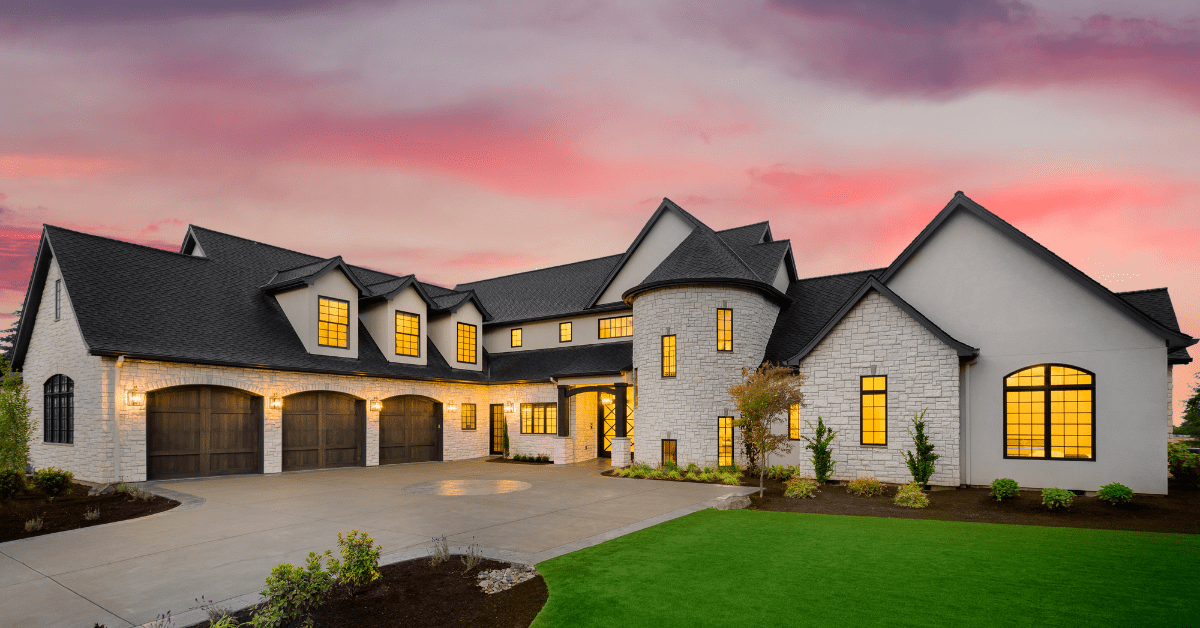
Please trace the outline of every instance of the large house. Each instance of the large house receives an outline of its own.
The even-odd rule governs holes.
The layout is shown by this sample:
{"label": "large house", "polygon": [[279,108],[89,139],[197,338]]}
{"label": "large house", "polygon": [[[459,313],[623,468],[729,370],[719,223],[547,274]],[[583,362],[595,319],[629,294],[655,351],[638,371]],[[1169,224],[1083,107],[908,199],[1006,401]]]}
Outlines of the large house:
{"label": "large house", "polygon": [[[794,366],[805,376],[805,406],[793,410],[786,429],[796,439],[820,416],[836,430],[834,478],[909,479],[901,453],[911,448],[911,419],[923,411],[940,458],[931,484],[978,485],[1007,476],[1026,486],[1090,490],[1119,481],[1141,493],[1165,493],[1172,365],[1188,363],[1193,338],[1180,331],[1166,288],[1115,294],[959,192],[888,268],[799,279],[789,240],[775,240],[767,222],[717,232],[665,198],[625,253],[445,288],[398,276],[190,226],[178,254],[46,225],[38,251],[12,358],[30,387],[33,415],[44,423],[31,452],[34,467],[59,466],[92,481],[131,481],[474,458],[502,452],[549,455],[557,464],[610,456],[618,466],[637,461],[724,465],[743,457],[731,424],[737,412],[727,392],[743,372],[766,361]],[[808,465],[802,446],[772,463]]]}

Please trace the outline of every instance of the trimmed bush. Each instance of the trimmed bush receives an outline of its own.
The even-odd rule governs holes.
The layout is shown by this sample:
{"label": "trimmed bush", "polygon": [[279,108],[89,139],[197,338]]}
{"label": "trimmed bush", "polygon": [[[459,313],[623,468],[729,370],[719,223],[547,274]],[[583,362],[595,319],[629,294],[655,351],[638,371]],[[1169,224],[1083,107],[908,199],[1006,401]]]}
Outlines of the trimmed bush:
{"label": "trimmed bush", "polygon": [[819,484],[817,480],[811,477],[806,477],[794,476],[785,482],[785,489],[784,494],[786,497],[799,498],[815,498],[816,493],[819,492]]}
{"label": "trimmed bush", "polygon": [[14,469],[0,469],[0,500],[5,500],[10,499],[19,493],[23,492],[27,489],[24,474]]}
{"label": "trimmed bush", "polygon": [[929,501],[922,489],[922,485],[916,482],[911,482],[900,486],[894,499],[894,503],[898,505],[910,508],[923,508],[929,506]]}
{"label": "trimmed bush", "polygon": [[333,582],[332,576],[322,568],[322,559],[329,556],[330,550],[323,554],[309,553],[306,567],[297,567],[289,563],[278,564],[266,579],[266,589],[260,593],[266,598],[254,613],[253,625],[259,628],[278,628],[292,623],[309,614],[322,603]]}
{"label": "trimmed bush", "polygon": [[868,497],[879,496],[883,494],[884,488],[882,483],[872,478],[859,478],[848,483],[846,490],[850,494],[862,497]]}
{"label": "trimmed bush", "polygon": [[1195,487],[1200,484],[1200,454],[1191,453],[1188,449],[1188,445],[1184,443],[1170,443],[1168,447],[1168,469],[1178,482],[1186,486]]}
{"label": "trimmed bush", "polygon": [[[815,434],[813,438],[801,435],[802,439],[809,443],[804,447],[813,452],[812,461],[817,481],[822,482],[828,481],[836,464],[832,460],[832,453],[831,442],[836,438],[837,432],[829,428],[823,423],[823,418],[818,415],[818,425],[814,428]],[[811,423],[806,421],[806,424],[812,427]]]}
{"label": "trimmed bush", "polygon": [[1113,505],[1118,505],[1128,503],[1133,499],[1133,491],[1128,487],[1119,483],[1112,483],[1101,487],[1096,496],[1101,500]]}
{"label": "trimmed bush", "polygon": [[1073,502],[1074,494],[1069,490],[1057,488],[1047,488],[1042,490],[1042,503],[1050,510],[1069,508]]}
{"label": "trimmed bush", "polygon": [[720,479],[723,484],[730,485],[740,485],[741,481],[741,472],[735,468],[727,468],[719,474]]}
{"label": "trimmed bush", "polygon": [[774,465],[767,470],[767,477],[768,477],[774,480],[785,482],[793,476],[797,474],[798,470],[796,466]]}
{"label": "trimmed bush", "polygon": [[914,481],[922,485],[927,484],[935,469],[934,462],[941,457],[934,452],[934,447],[925,433],[925,425],[924,417],[927,410],[923,410],[914,420],[915,434],[912,429],[907,430],[913,438],[916,454],[905,451],[903,455]]}
{"label": "trimmed bush", "polygon": [[368,584],[381,577],[379,569],[379,559],[382,546],[374,546],[374,540],[367,533],[361,533],[356,529],[343,536],[342,532],[338,532],[338,545],[342,558],[341,562],[335,559],[331,559],[328,570],[340,583],[355,586],[362,586]]}
{"label": "trimmed bush", "polygon": [[49,467],[36,472],[34,479],[34,483],[35,487],[45,493],[51,500],[60,495],[69,493],[73,479],[73,473],[54,467]]}
{"label": "trimmed bush", "polygon": [[998,501],[1002,501],[1009,498],[1014,498],[1019,496],[1020,488],[1016,481],[1008,478],[1001,478],[992,481],[990,495]]}

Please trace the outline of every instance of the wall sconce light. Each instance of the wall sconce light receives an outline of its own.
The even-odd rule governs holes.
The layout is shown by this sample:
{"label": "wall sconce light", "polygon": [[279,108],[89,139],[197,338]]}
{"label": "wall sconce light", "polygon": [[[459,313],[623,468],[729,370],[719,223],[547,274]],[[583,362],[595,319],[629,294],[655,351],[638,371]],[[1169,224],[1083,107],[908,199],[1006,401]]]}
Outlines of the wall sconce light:
{"label": "wall sconce light", "polygon": [[504,414],[512,414],[516,412],[516,405],[514,400],[510,399],[504,401]]}
{"label": "wall sconce light", "polygon": [[283,406],[283,401],[276,392],[271,397],[269,401],[269,408],[272,410],[281,410]]}
{"label": "wall sconce light", "polygon": [[605,405],[611,405],[614,403],[614,399],[612,397],[604,396],[602,402]]}
{"label": "wall sconce light", "polygon": [[453,413],[458,411],[458,406],[457,402],[453,401],[446,401],[445,406],[446,412]]}
{"label": "wall sconce light", "polygon": [[372,398],[369,403],[369,409],[373,412],[377,412],[381,411],[382,407],[381,401],[377,398]]}
{"label": "wall sconce light", "polygon": [[145,402],[145,394],[143,391],[139,391],[136,385],[132,389],[128,389],[126,393],[126,401],[128,406],[143,406]]}

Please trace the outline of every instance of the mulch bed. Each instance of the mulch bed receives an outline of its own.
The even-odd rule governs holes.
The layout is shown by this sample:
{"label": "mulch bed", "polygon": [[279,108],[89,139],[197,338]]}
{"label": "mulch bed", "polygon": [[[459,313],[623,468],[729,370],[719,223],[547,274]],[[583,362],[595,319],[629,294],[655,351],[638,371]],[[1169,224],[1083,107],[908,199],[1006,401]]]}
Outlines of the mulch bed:
{"label": "mulch bed", "polygon": [[[1184,488],[1170,479],[1168,496],[1136,495],[1131,503],[1114,507],[1093,496],[1075,496],[1072,506],[1064,511],[1050,511],[1042,505],[1040,491],[1022,491],[1019,497],[999,502],[990,496],[988,488],[965,488],[925,491],[931,505],[922,509],[913,509],[895,505],[892,501],[898,487],[886,486],[882,497],[857,497],[847,493],[845,485],[822,485],[816,498],[788,498],[783,496],[783,482],[766,478],[763,498],[754,493],[750,496],[753,509],[771,511],[996,523],[1008,524],[1200,534],[1200,490]],[[759,477],[745,475],[741,485],[758,487]]]}
{"label": "mulch bed", "polygon": [[[165,511],[178,506],[180,502],[155,495],[149,502],[131,498],[127,495],[115,493],[101,496],[88,497],[89,486],[73,482],[70,493],[55,498],[53,502],[48,501],[46,495],[38,490],[32,490],[0,503],[0,543],[58,532],[136,518]],[[39,531],[25,532],[25,522],[38,517],[42,518],[43,524]],[[92,521],[85,520],[84,513],[91,509],[99,509],[99,519]]]}
{"label": "mulch bed", "polygon": [[[464,565],[457,555],[434,567],[427,557],[380,567],[381,578],[358,593],[337,588],[312,616],[314,628],[405,628],[485,626],[499,628],[527,628],[544,606],[549,593],[541,575],[504,591],[488,595],[478,586],[476,574],[480,571],[508,568],[510,564],[486,559],[475,568],[464,574]],[[249,621],[253,609],[247,609],[235,614],[239,622]],[[207,620],[190,628],[208,627]],[[298,622],[283,628],[296,628],[304,624]]]}
{"label": "mulch bed", "polygon": [[553,461],[536,462],[534,461],[521,461],[499,457],[487,459],[487,462],[516,464],[537,465],[554,465]]}

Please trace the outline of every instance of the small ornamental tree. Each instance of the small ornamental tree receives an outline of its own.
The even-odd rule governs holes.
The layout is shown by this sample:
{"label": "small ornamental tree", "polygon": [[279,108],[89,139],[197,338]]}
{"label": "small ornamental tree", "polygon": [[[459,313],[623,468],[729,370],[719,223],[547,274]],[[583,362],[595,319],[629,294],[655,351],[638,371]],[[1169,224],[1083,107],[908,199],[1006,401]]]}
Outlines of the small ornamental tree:
{"label": "small ornamental tree", "polygon": [[26,388],[20,375],[11,371],[7,359],[0,357],[0,366],[4,375],[0,383],[0,469],[12,469],[24,474],[29,461],[30,442],[34,435],[34,425],[30,421],[30,410]]}
{"label": "small ornamental tree", "polygon": [[915,456],[912,452],[902,452],[914,481],[922,485],[927,484],[935,469],[934,463],[940,456],[934,452],[934,447],[929,441],[925,433],[925,423],[923,419],[927,410],[926,408],[913,420],[916,431],[915,435],[912,429],[908,430],[913,439],[916,450]]}
{"label": "small ornamental tree", "polygon": [[508,458],[510,454],[510,444],[507,423],[507,419],[503,423],[503,438],[502,449],[504,458]]}
{"label": "small ornamental tree", "polygon": [[[1200,383],[1193,387],[1193,394],[1190,398],[1186,400],[1183,417],[1183,423],[1175,429],[1175,433],[1190,435],[1194,437],[1200,437]],[[1197,375],[1198,382],[1200,382],[1200,375]]]}
{"label": "small ornamental tree", "polygon": [[[819,416],[814,437],[810,438],[802,434],[801,438],[808,443],[805,447],[813,452],[812,460],[816,477],[819,482],[825,482],[829,480],[835,464],[832,460],[832,450],[830,444],[836,437],[836,431],[829,428],[823,423],[823,418]],[[812,428],[812,423],[804,422]]]}
{"label": "small ornamental tree", "polygon": [[790,453],[791,445],[785,429],[776,429],[777,425],[786,420],[791,406],[803,403],[803,395],[800,390],[805,377],[787,367],[763,363],[757,370],[742,369],[742,382],[732,387],[729,391],[741,416],[733,422],[740,430],[740,437],[748,452],[751,447],[763,458],[758,466],[760,478],[760,497],[764,490],[764,478],[770,455],[777,452],[783,454]]}

